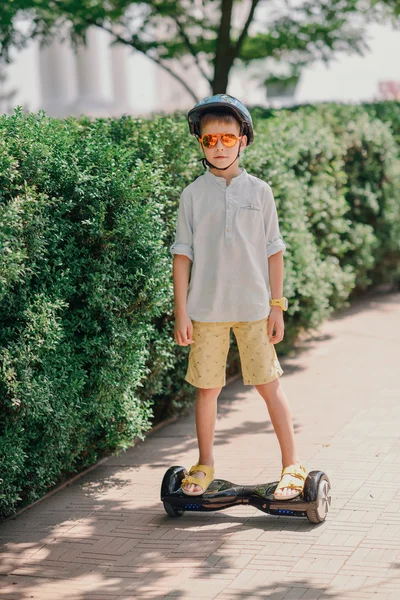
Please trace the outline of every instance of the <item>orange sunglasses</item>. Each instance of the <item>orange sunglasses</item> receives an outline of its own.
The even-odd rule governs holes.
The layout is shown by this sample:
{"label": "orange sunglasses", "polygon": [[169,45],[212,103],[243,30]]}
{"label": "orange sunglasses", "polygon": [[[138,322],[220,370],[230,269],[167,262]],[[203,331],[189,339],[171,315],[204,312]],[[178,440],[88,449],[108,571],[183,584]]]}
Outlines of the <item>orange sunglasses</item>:
{"label": "orange sunglasses", "polygon": [[220,138],[223,145],[227,147],[233,147],[237,141],[241,139],[243,136],[238,137],[234,134],[228,133],[222,133],[220,134],[206,134],[199,138],[198,139],[201,144],[202,142],[205,148],[210,148],[214,147],[217,143],[218,139]]}

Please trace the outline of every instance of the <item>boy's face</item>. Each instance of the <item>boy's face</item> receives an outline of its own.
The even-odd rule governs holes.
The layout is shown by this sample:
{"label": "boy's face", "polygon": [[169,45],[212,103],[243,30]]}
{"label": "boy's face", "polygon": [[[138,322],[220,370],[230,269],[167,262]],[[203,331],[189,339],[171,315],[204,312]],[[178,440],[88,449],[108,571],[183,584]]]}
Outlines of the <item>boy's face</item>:
{"label": "boy's face", "polygon": [[[223,167],[231,164],[238,154],[239,146],[240,144],[242,150],[247,144],[247,135],[243,135],[232,147],[228,147],[223,144],[220,137],[218,139],[216,145],[211,148],[206,147],[203,143],[201,144],[206,157],[212,164]],[[235,122],[229,124],[219,121],[213,121],[203,126],[201,130],[201,135],[212,134],[230,133],[239,137],[240,131],[239,123]]]}

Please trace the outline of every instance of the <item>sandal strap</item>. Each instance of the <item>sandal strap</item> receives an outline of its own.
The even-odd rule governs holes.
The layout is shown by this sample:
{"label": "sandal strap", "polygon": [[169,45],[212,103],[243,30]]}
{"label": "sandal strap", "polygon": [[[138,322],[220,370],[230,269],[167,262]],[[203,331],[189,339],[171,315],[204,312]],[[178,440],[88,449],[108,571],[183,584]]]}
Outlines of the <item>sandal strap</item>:
{"label": "sandal strap", "polygon": [[[308,475],[307,471],[303,465],[297,464],[299,465],[290,465],[282,469],[281,478],[275,491],[279,489],[288,488],[292,489],[299,492],[303,491],[305,481]],[[286,476],[285,482],[282,480]]]}
{"label": "sandal strap", "polygon": [[207,482],[207,478],[199,478],[192,476],[187,476],[181,481],[181,485],[184,485],[192,483],[196,485],[200,485],[203,489],[204,487],[205,482]]}
{"label": "sandal strap", "polygon": [[297,491],[302,491],[304,486],[298,483],[294,480],[289,480],[289,482],[288,483],[284,482],[281,480],[278,485],[275,491],[278,489],[288,488],[293,489]]}
{"label": "sandal strap", "polygon": [[[194,484],[206,490],[214,478],[214,473],[215,469],[206,465],[202,465],[197,463],[197,464],[192,466],[189,472],[189,475],[184,478],[181,482],[181,486],[193,483]],[[192,476],[192,474],[198,471],[204,472],[205,477],[201,478]]]}
{"label": "sandal strap", "polygon": [[300,480],[304,482],[305,481],[308,474],[306,469],[303,465],[297,464],[299,465],[289,465],[289,466],[282,469],[281,478],[281,480],[285,474],[290,475],[290,476],[299,478]]}
{"label": "sandal strap", "polygon": [[192,466],[189,472],[189,476],[198,471],[202,471],[207,476],[211,476],[215,473],[215,468],[211,467],[207,466],[209,465],[195,464],[197,465]]}

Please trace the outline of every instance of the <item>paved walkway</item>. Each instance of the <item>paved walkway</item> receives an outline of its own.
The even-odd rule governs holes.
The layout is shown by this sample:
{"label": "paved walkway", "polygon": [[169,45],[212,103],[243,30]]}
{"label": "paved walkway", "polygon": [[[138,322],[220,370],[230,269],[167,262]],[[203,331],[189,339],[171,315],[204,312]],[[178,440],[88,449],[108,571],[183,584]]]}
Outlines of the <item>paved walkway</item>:
{"label": "paved walkway", "polygon": [[[305,519],[269,516],[248,505],[217,512],[188,512],[176,519],[168,517],[159,499],[160,483],[167,468],[172,465],[190,466],[198,459],[194,413],[157,431],[125,453],[109,459],[64,489],[0,525],[1,560],[0,597],[8,600],[37,599],[100,600],[142,598],[217,598],[223,600],[266,598],[275,600],[350,599],[399,600],[400,596],[400,360],[400,294],[375,293],[325,323],[314,337],[302,342],[295,357],[281,361],[285,372],[281,381],[290,402],[300,456],[309,468],[325,470],[332,483],[332,507],[325,522],[314,526]],[[264,401],[254,388],[244,386],[240,378],[224,388],[219,399],[215,443],[216,475],[242,485],[278,480],[280,472],[280,453]]]}

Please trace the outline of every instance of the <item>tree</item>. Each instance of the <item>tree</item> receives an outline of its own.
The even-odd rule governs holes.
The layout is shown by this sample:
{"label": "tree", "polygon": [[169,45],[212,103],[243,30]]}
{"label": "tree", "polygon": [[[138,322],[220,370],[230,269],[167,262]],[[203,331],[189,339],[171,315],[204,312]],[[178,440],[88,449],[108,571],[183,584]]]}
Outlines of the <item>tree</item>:
{"label": "tree", "polygon": [[[287,79],[294,79],[301,68],[317,60],[329,62],[337,52],[357,53],[362,55],[369,49],[365,36],[365,26],[369,21],[384,22],[390,18],[397,19],[400,13],[400,0],[146,0],[14,0],[0,4],[0,59],[9,63],[11,47],[24,48],[30,39],[37,38],[46,43],[66,29],[74,47],[85,42],[87,29],[92,26],[100,27],[112,34],[113,42],[125,44],[142,53],[169,73],[198,101],[195,90],[171,65],[171,59],[183,60],[189,57],[198,70],[199,76],[207,81],[213,94],[226,92],[231,70],[235,65],[247,66],[253,61],[262,61],[263,65],[260,69],[260,80],[265,69],[265,59],[269,57],[272,65],[265,81],[279,77],[275,67],[283,62],[288,66]],[[240,27],[234,27],[233,18],[237,9],[245,13]],[[29,25],[22,26],[21,19],[29,19]]]}

